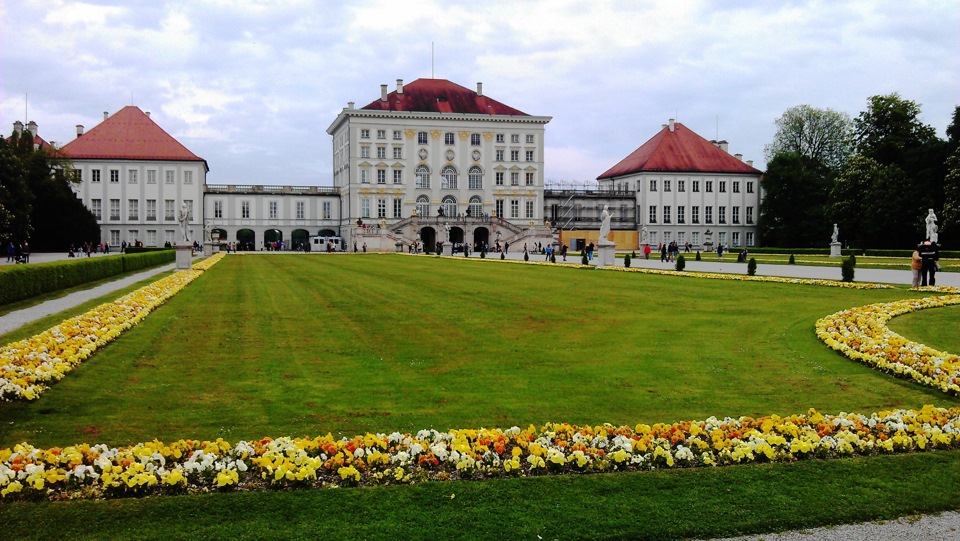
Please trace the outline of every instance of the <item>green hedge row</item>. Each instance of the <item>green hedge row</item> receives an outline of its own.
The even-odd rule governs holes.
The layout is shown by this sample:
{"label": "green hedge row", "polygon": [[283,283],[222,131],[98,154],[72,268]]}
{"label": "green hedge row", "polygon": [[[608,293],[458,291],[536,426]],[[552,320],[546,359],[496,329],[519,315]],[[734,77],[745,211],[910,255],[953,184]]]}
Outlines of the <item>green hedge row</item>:
{"label": "green hedge row", "polygon": [[163,251],[167,250],[171,250],[174,248],[156,247],[131,247],[127,246],[125,253],[128,254],[133,254],[149,252]]}
{"label": "green hedge row", "polygon": [[9,303],[107,278],[127,272],[169,263],[175,261],[175,250],[170,249],[161,251],[90,258],[81,257],[77,259],[25,265],[9,265],[0,267],[0,305]]}

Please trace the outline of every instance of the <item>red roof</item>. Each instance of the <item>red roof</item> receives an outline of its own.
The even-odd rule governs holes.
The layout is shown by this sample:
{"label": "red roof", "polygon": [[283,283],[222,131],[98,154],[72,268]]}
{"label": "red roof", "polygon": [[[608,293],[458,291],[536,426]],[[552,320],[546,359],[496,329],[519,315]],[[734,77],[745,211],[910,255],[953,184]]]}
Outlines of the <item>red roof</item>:
{"label": "red roof", "polygon": [[205,161],[193,153],[167,133],[148,116],[136,106],[127,106],[87,132],[62,147],[61,151],[73,159],[161,160],[168,161]]}
{"label": "red roof", "polygon": [[[36,135],[33,140],[35,148],[41,148],[52,149],[51,145],[38,135]],[[12,137],[7,137],[6,139],[7,143],[12,141]],[[27,129],[22,133],[30,133]]]}
{"label": "red roof", "polygon": [[443,79],[431,79],[421,78],[403,86],[401,94],[395,90],[387,95],[387,101],[377,99],[361,109],[370,110],[424,112],[528,116],[527,114],[469,89]]}
{"label": "red roof", "polygon": [[738,159],[677,122],[672,132],[667,125],[649,140],[625,158],[598,177],[598,179],[612,178],[640,172],[687,172],[761,174],[759,170]]}

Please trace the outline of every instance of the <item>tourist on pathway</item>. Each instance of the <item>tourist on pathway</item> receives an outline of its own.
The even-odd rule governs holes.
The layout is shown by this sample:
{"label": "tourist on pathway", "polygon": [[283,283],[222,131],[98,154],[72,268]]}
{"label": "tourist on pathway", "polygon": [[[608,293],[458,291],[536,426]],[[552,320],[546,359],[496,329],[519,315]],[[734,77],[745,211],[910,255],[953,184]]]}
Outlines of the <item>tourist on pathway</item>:
{"label": "tourist on pathway", "polygon": [[938,246],[928,238],[917,248],[922,261],[921,272],[921,286],[935,286],[935,273],[938,268],[939,254]]}
{"label": "tourist on pathway", "polygon": [[911,260],[912,282],[912,289],[917,289],[919,285],[920,281],[920,277],[922,266],[922,259],[920,256],[919,251],[915,250],[912,254]]}

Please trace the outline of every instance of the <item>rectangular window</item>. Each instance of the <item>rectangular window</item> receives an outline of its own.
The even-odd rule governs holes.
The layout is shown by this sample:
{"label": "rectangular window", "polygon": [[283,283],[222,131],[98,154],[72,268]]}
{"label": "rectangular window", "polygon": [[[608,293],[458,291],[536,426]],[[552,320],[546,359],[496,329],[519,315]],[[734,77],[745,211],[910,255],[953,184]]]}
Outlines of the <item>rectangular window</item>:
{"label": "rectangular window", "polygon": [[504,173],[505,172],[499,171],[495,173],[495,184],[501,187],[504,183]]}
{"label": "rectangular window", "polygon": [[726,193],[726,181],[719,181],[719,192],[722,193]]}
{"label": "rectangular window", "polygon": [[732,223],[735,224],[739,224],[740,222],[740,207],[732,207]]}
{"label": "rectangular window", "polygon": [[110,220],[116,221],[120,220],[120,199],[110,199]]}
{"label": "rectangular window", "polygon": [[377,218],[386,218],[386,200],[378,197],[377,204]]}
{"label": "rectangular window", "polygon": [[753,224],[753,208],[752,206],[748,206],[747,208],[746,206],[746,224]]}
{"label": "rectangular window", "polygon": [[700,183],[698,180],[694,180],[693,182],[692,180],[692,192],[696,193],[700,192]]}
{"label": "rectangular window", "polygon": [[399,169],[395,169],[393,172],[393,183],[396,184],[402,184],[403,180],[403,170]]}
{"label": "rectangular window", "polygon": [[692,232],[691,235],[691,240],[692,244],[698,245],[699,243],[699,232]]}
{"label": "rectangular window", "polygon": [[385,184],[386,182],[386,170],[384,169],[377,169],[377,183],[380,184]]}
{"label": "rectangular window", "polygon": [[157,171],[155,170],[147,170],[147,184],[156,184],[157,182]]}
{"label": "rectangular window", "polygon": [[752,181],[748,181],[747,184],[747,193],[754,193],[754,184]]}
{"label": "rectangular window", "polygon": [[526,143],[528,144],[532,144],[535,142],[534,135],[532,134],[527,134],[526,137]]}
{"label": "rectangular window", "polygon": [[726,224],[726,207],[719,207],[718,210],[718,223],[721,224]]}
{"label": "rectangular window", "polygon": [[393,201],[393,218],[402,218],[402,200],[396,197]]}
{"label": "rectangular window", "polygon": [[534,218],[534,202],[532,201],[527,201],[525,202],[526,214],[526,218],[530,219]]}
{"label": "rectangular window", "polygon": [[175,212],[175,201],[167,199],[168,200],[164,200],[164,220],[169,221],[173,221],[176,219]]}
{"label": "rectangular window", "polygon": [[402,147],[393,147],[393,158],[396,159],[402,159]]}
{"label": "rectangular window", "polygon": [[128,173],[128,183],[131,184],[136,184],[138,183],[137,170],[129,170]]}
{"label": "rectangular window", "polygon": [[713,191],[713,181],[706,181],[705,191],[708,193],[712,193]]}
{"label": "rectangular window", "polygon": [[245,219],[249,219],[251,217],[250,208],[250,201],[241,201],[241,218]]}
{"label": "rectangular window", "polygon": [[663,185],[663,191],[666,192],[671,192],[671,181],[669,180],[664,180]]}
{"label": "rectangular window", "polygon": [[172,244],[176,241],[175,236],[175,230],[164,230],[164,238],[166,242],[170,242]]}
{"label": "rectangular window", "polygon": [[402,140],[402,132],[399,130],[394,130],[393,133],[393,139],[396,140]]}
{"label": "rectangular window", "polygon": [[110,230],[110,244],[113,246],[117,246],[121,244],[120,235],[120,230]]}
{"label": "rectangular window", "polygon": [[370,137],[370,130],[368,129],[361,129],[360,132],[360,137],[363,139],[369,139]]}
{"label": "rectangular window", "polygon": [[428,144],[428,136],[427,132],[423,131],[419,131],[417,135],[418,139],[418,144],[420,145],[424,145]]}
{"label": "rectangular window", "polygon": [[382,146],[378,146],[377,149],[377,158],[380,159],[385,159],[386,153],[386,148]]}
{"label": "rectangular window", "polygon": [[528,149],[525,153],[525,157],[527,162],[533,162],[534,160],[534,151]]}
{"label": "rectangular window", "polygon": [[525,177],[526,182],[526,186],[534,186],[535,180],[535,174],[532,172],[526,172]]}
{"label": "rectangular window", "polygon": [[740,182],[738,181],[733,181],[732,189],[733,193],[740,193]]}
{"label": "rectangular window", "polygon": [[511,134],[511,142],[514,143],[519,143],[520,140],[519,135],[520,134]]}
{"label": "rectangular window", "polygon": [[704,208],[705,214],[705,223],[707,224],[711,224],[713,223],[712,214],[712,210],[713,208],[708,206]]}
{"label": "rectangular window", "polygon": [[169,171],[165,171],[165,183],[168,184],[174,184],[175,178],[175,172],[171,170],[167,170]]}
{"label": "rectangular window", "polygon": [[678,180],[677,184],[678,186],[678,192],[685,192],[685,181],[683,180]]}
{"label": "rectangular window", "polygon": [[110,169],[112,170],[109,170],[110,179],[110,183],[119,183],[119,170],[114,169]]}
{"label": "rectangular window", "polygon": [[102,220],[102,199],[91,199],[91,211],[97,221]]}
{"label": "rectangular window", "polygon": [[504,150],[500,149],[499,149],[495,151],[495,160],[499,162],[505,161],[504,160]]}
{"label": "rectangular window", "polygon": [[223,219],[223,202],[218,200],[214,201],[214,218],[219,219]]}
{"label": "rectangular window", "polygon": [[146,202],[146,220],[151,221],[157,221],[157,200],[153,199],[147,199]]}
{"label": "rectangular window", "polygon": [[370,218],[370,198],[362,198],[361,201],[361,218]]}
{"label": "rectangular window", "polygon": [[695,224],[699,224],[699,208],[698,206],[694,206],[692,207],[691,208],[691,223]]}
{"label": "rectangular window", "polygon": [[669,206],[664,206],[663,209],[663,224],[667,224],[671,223],[671,207]]}
{"label": "rectangular window", "polygon": [[658,243],[658,232],[654,231],[653,231],[649,233],[649,243],[652,245],[657,245]]}
{"label": "rectangular window", "polygon": [[650,205],[649,210],[648,223],[655,224],[657,223],[657,209],[656,205]]}
{"label": "rectangular window", "polygon": [[649,191],[652,192],[656,192],[657,190],[657,181],[655,180],[650,180],[649,183]]}
{"label": "rectangular window", "polygon": [[677,211],[677,223],[680,224],[684,224],[685,222],[685,207],[683,206],[678,206]]}
{"label": "rectangular window", "polygon": [[726,232],[719,232],[718,236],[719,238],[718,240],[720,244],[726,244]]}
{"label": "rectangular window", "polygon": [[91,170],[91,182],[96,183],[100,183],[101,181],[101,171],[97,169],[93,169],[95,170]]}
{"label": "rectangular window", "polygon": [[146,242],[147,246],[157,246],[157,237],[156,230],[146,230]]}
{"label": "rectangular window", "polygon": [[278,219],[278,203],[275,201],[268,201],[268,219]]}
{"label": "rectangular window", "polygon": [[503,218],[504,216],[504,199],[496,199],[495,202],[495,212],[498,217]]}
{"label": "rectangular window", "polygon": [[184,184],[188,185],[192,185],[193,183],[193,172],[191,171],[185,171],[183,172]]}
{"label": "rectangular window", "polygon": [[361,169],[360,172],[361,179],[361,183],[369,183],[369,170],[367,169]]}
{"label": "rectangular window", "polygon": [[501,133],[497,133],[495,139],[497,144],[498,143],[505,143],[505,135]]}
{"label": "rectangular window", "polygon": [[480,134],[476,133],[472,133],[470,137],[471,142],[471,146],[480,146],[481,144],[481,138]]}
{"label": "rectangular window", "polygon": [[329,201],[324,201],[322,207],[322,218],[327,220],[331,219],[332,213],[332,203]]}
{"label": "rectangular window", "polygon": [[369,158],[370,156],[370,147],[366,145],[361,145],[360,150],[360,157],[363,158]]}
{"label": "rectangular window", "polygon": [[450,132],[446,132],[444,135],[444,141],[445,145],[454,145],[455,143],[455,138],[454,133]]}
{"label": "rectangular window", "polygon": [[382,140],[385,139],[386,139],[386,130],[380,129],[381,130],[377,130],[377,138]]}
{"label": "rectangular window", "polygon": [[754,246],[754,233],[752,232],[747,232],[746,235],[746,245],[749,246]]}
{"label": "rectangular window", "polygon": [[511,172],[511,186],[518,186],[519,184],[519,172]]}
{"label": "rectangular window", "polygon": [[519,160],[519,151],[517,150],[512,150],[510,151],[511,161],[515,162]]}
{"label": "rectangular window", "polygon": [[731,237],[732,235],[732,243],[735,247],[740,245],[740,233],[738,232],[732,232]]}
{"label": "rectangular window", "polygon": [[128,233],[128,245],[136,245],[139,239],[138,234],[138,230],[129,230]]}
{"label": "rectangular window", "polygon": [[677,241],[679,244],[683,244],[685,240],[685,233],[683,232],[678,232],[677,235]]}
{"label": "rectangular window", "polygon": [[663,241],[665,244],[669,244],[671,240],[671,232],[667,231],[663,233]]}
{"label": "rectangular window", "polygon": [[519,200],[511,200],[510,204],[511,210],[511,218],[519,218]]}

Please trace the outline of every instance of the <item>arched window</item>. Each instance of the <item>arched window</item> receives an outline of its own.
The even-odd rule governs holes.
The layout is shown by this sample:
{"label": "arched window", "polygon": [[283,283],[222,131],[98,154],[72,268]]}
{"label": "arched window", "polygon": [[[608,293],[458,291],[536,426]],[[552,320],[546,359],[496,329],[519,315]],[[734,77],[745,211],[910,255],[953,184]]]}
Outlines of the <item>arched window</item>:
{"label": "arched window", "polygon": [[482,201],[481,197],[477,196],[472,196],[469,201],[468,211],[468,215],[472,217],[478,217],[482,216],[483,208]]}
{"label": "arched window", "polygon": [[458,206],[457,199],[453,196],[447,195],[449,196],[444,197],[441,203],[442,207],[444,211],[444,215],[448,217],[453,217],[457,216],[458,212]]}
{"label": "arched window", "polygon": [[429,168],[425,165],[419,165],[415,170],[416,183],[415,188],[430,188],[430,172]]}
{"label": "arched window", "polygon": [[441,189],[457,189],[457,178],[458,174],[456,168],[452,166],[446,166],[441,171]]}
{"label": "arched window", "polygon": [[482,170],[479,166],[474,166],[469,169],[468,176],[468,188],[471,190],[482,190],[482,181],[483,175]]}
{"label": "arched window", "polygon": [[417,212],[420,217],[426,217],[430,216],[430,199],[427,195],[422,195],[417,198],[416,203]]}

